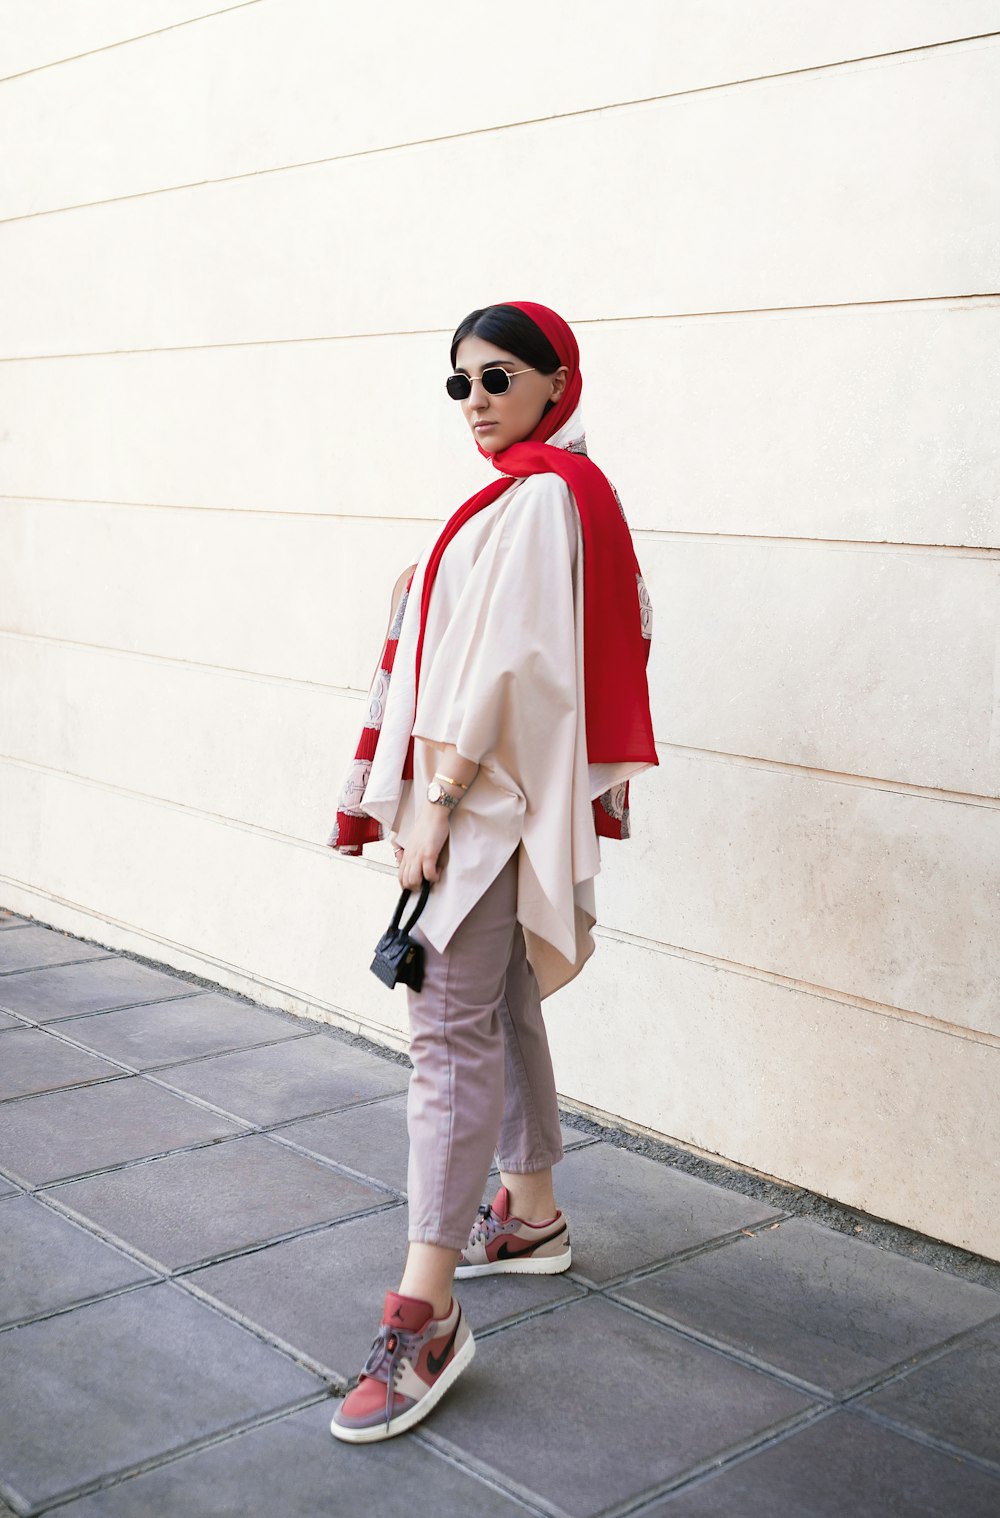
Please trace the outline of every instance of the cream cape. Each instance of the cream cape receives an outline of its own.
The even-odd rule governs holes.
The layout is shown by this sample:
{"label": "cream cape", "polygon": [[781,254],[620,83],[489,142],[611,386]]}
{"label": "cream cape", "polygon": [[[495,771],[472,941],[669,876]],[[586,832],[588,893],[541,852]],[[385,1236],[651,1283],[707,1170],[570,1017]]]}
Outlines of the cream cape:
{"label": "cream cape", "polygon": [[[442,557],[431,598],[423,648],[420,696],[414,720],[414,671],[423,575],[433,542],[417,565],[405,610],[378,743],[361,806],[404,843],[445,744],[481,765],[480,773],[453,813],[441,877],[432,890],[419,927],[439,952],[515,850],[519,850],[517,914],[543,998],[573,978],[593,952],[594,881],[601,864],[591,801],[649,765],[640,762],[588,765],[583,697],[583,551],[579,518],[569,489],[558,476],[546,472],[519,480],[460,529]],[[548,443],[564,447],[582,444],[583,430],[578,409]],[[414,743],[414,781],[401,779],[412,725]]]}

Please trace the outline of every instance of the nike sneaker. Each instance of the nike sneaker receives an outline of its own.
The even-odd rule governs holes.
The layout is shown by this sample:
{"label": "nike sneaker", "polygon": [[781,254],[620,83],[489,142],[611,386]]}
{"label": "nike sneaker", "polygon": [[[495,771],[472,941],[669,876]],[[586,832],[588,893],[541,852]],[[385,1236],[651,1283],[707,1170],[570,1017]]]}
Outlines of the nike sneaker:
{"label": "nike sneaker", "polygon": [[568,1222],[560,1210],[547,1222],[536,1224],[510,1216],[508,1188],[501,1186],[491,1204],[482,1206],[454,1275],[459,1279],[498,1273],[553,1274],[569,1270],[572,1260]]}
{"label": "nike sneaker", "polygon": [[345,1397],[332,1417],[331,1433],[340,1440],[355,1443],[375,1442],[405,1432],[426,1416],[474,1357],[475,1345],[471,1331],[454,1297],[447,1318],[434,1319],[430,1303],[390,1292],[386,1295],[382,1321],[356,1387]]}

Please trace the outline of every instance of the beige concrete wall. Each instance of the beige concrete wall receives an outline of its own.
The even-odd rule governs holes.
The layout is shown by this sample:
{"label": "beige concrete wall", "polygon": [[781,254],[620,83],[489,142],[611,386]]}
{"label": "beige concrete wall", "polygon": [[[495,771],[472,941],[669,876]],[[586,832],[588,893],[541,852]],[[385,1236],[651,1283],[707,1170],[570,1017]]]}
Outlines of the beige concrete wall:
{"label": "beige concrete wall", "polygon": [[395,893],[386,855],[344,862],[323,847],[396,575],[483,472],[442,392],[448,333],[469,307],[526,295],[562,309],[581,337],[591,447],[622,491],[657,612],[651,681],[661,768],[635,787],[636,839],[605,851],[600,952],[581,979],[547,1005],[561,1087],[567,1099],[999,1258],[997,1081],[1000,1074],[1000,505],[997,464],[1000,412],[1000,0],[756,0],[539,7],[510,0],[500,17],[453,4],[344,9],[314,0],[261,0],[215,8],[157,0],[78,7],[11,0],[0,23],[0,376],[0,899],[47,921],[200,973],[261,999],[403,1044],[405,1007],[368,975],[366,956]]}

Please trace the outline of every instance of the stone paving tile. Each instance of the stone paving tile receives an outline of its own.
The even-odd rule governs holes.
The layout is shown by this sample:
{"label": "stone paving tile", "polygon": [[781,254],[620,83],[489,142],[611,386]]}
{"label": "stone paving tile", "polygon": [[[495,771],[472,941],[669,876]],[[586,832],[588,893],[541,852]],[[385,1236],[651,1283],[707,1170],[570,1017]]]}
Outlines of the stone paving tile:
{"label": "stone paving tile", "polygon": [[[1000,1325],[994,1324],[976,1332],[949,1353],[860,1400],[858,1406],[869,1407],[898,1424],[942,1440],[1000,1466]],[[996,1508],[1000,1514],[1000,1497]]]}
{"label": "stone paving tile", "polygon": [[983,1471],[846,1412],[837,1412],[705,1480],[643,1509],[643,1518],[898,1518],[995,1518],[1000,1509],[1000,1482]]}
{"label": "stone paving tile", "polygon": [[81,963],[28,971],[0,982],[0,1005],[43,1023],[63,1018],[176,996],[185,996],[198,991],[198,986],[180,978],[128,959],[108,957]]}
{"label": "stone paving tile", "polygon": [[60,1023],[60,1031],[88,1048],[141,1070],[161,1065],[277,1041],[300,1038],[308,1030],[302,1025],[219,993],[200,995],[96,1014]]}
{"label": "stone paving tile", "polygon": [[240,1132],[240,1124],[213,1113],[134,1075],[92,1086],[42,1094],[31,1099],[0,1105],[0,1157],[6,1170],[29,1185],[38,1186],[63,1178]]}
{"label": "stone paving tile", "polygon": [[15,1184],[4,1177],[0,1175],[0,1199],[9,1196],[13,1196],[21,1194],[20,1188]]}
{"label": "stone paving tile", "polygon": [[129,1467],[273,1409],[293,1404],[324,1386],[318,1378],[169,1283],[143,1288],[0,1334],[0,1385],[17,1388],[17,1397],[7,1399],[0,1425],[0,1469],[18,1502],[35,1506],[95,1479]]}
{"label": "stone paving tile", "polygon": [[[406,1096],[405,1092],[383,1100],[296,1122],[280,1129],[280,1135],[317,1154],[337,1161],[399,1191],[405,1192],[407,1180],[408,1138],[406,1124]],[[398,1067],[407,1076],[406,1067]]]}
{"label": "stone paving tile", "polygon": [[774,1215],[774,1207],[669,1168],[650,1159],[602,1143],[570,1152],[555,1170],[558,1201],[570,1220],[574,1257],[573,1272],[599,1285],[662,1261],[685,1249]]}
{"label": "stone paving tile", "polygon": [[825,1390],[840,1394],[861,1386],[890,1367],[1000,1312],[1000,1294],[798,1217],[660,1271],[612,1293],[617,1297],[652,1309],[679,1326],[696,1329]]}
{"label": "stone paving tile", "polygon": [[427,1423],[434,1433],[560,1509],[583,1518],[632,1499],[698,1464],[807,1410],[808,1397],[666,1329],[651,1333],[653,1326],[605,1299],[592,1296],[556,1311],[508,1328],[478,1344],[474,1363]]}
{"label": "stone paving tile", "polygon": [[369,1208],[384,1200],[384,1195],[259,1136],[249,1136],[202,1149],[167,1156],[122,1170],[58,1186],[51,1194],[58,1201],[134,1247],[163,1267],[172,1270],[209,1260],[222,1253],[259,1244],[296,1229],[333,1220]]}
{"label": "stone paving tile", "polygon": [[0,1032],[4,1031],[9,1028],[24,1028],[24,1023],[10,1013],[0,1010]]}
{"label": "stone paving tile", "polygon": [[310,1357],[346,1382],[357,1374],[369,1351],[381,1312],[385,1290],[397,1286],[406,1254],[407,1209],[399,1206],[369,1217],[339,1223],[336,1227],[278,1243],[248,1255],[202,1268],[186,1277],[195,1286]]}
{"label": "stone paving tile", "polygon": [[[372,1216],[338,1224],[335,1228],[278,1243],[254,1253],[198,1270],[187,1277],[196,1286],[347,1381],[355,1378],[370,1348],[381,1313],[385,1291],[398,1285],[406,1253],[407,1209],[401,1206]],[[475,1332],[507,1317],[577,1295],[581,1289],[557,1277],[498,1278],[459,1283],[458,1294]]]}
{"label": "stone paving tile", "polygon": [[405,1435],[373,1447],[346,1446],[329,1436],[329,1423],[334,1402],[324,1402],[275,1421],[60,1509],[65,1518],[165,1518],[169,1515],[198,1518],[343,1518],[348,1514],[388,1518],[524,1518],[525,1509]]}
{"label": "stone paving tile", "polygon": [[[22,927],[0,937],[0,975],[50,965],[111,957],[111,951],[76,939],[44,926]],[[0,1003],[3,999],[3,990],[0,990]]]}
{"label": "stone paving tile", "polygon": [[11,927],[19,927],[28,920],[5,908],[0,908],[0,929]]}
{"label": "stone paving tile", "polygon": [[135,1282],[151,1279],[151,1272],[28,1195],[7,1203],[0,1229],[0,1324],[12,1323],[59,1309]]}
{"label": "stone paving tile", "polygon": [[122,1074],[116,1067],[94,1055],[73,1048],[41,1029],[24,1028],[7,1032],[2,1040],[3,1057],[0,1067],[0,1101],[12,1098],[81,1084]]}
{"label": "stone paving tile", "polygon": [[410,1072],[403,1067],[343,1043],[321,1032],[274,1046],[220,1055],[161,1073],[160,1079],[260,1126],[363,1101],[405,1089]]}

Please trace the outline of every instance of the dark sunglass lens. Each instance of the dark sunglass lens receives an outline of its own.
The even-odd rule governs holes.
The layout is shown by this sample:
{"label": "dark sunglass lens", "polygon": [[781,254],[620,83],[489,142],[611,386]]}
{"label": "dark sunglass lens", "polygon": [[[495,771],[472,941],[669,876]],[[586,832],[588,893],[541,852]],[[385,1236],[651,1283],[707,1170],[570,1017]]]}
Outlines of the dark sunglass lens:
{"label": "dark sunglass lens", "polygon": [[471,382],[466,375],[456,373],[449,376],[446,381],[447,394],[454,400],[464,400],[471,394]]}
{"label": "dark sunglass lens", "polygon": [[510,388],[510,377],[506,370],[499,368],[489,368],[482,371],[482,383],[485,390],[492,395],[502,395]]}

